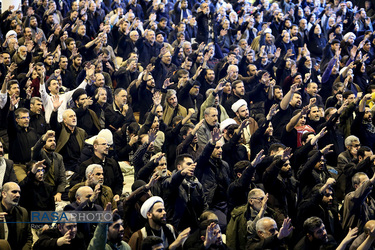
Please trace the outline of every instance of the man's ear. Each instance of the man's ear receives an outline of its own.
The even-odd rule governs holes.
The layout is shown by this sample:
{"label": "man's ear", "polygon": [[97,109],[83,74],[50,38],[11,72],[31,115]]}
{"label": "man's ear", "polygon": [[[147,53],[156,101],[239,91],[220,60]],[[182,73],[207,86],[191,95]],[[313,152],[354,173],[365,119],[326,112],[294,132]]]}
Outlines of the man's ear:
{"label": "man's ear", "polygon": [[147,214],[146,214],[148,219],[151,219],[152,217],[152,213],[151,212],[147,212]]}

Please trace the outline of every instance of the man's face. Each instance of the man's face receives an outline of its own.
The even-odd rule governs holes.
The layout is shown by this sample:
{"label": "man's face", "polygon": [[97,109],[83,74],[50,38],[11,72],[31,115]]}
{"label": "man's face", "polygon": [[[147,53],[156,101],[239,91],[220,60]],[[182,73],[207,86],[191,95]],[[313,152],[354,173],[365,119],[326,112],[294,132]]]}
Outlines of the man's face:
{"label": "man's face", "polygon": [[94,147],[94,151],[100,155],[107,156],[108,154],[109,148],[108,141],[107,143],[106,139],[102,138],[98,138],[98,140],[97,138],[98,144],[95,144]]}
{"label": "man's face", "polygon": [[282,89],[278,88],[274,89],[274,99],[280,101],[283,99],[283,93]]}
{"label": "man's face", "polygon": [[164,177],[166,177],[168,173],[167,169],[167,165],[166,158],[164,157],[162,157],[158,163],[158,165],[155,169],[159,176]]}
{"label": "man's face", "polygon": [[206,122],[211,126],[215,126],[217,124],[218,118],[218,113],[217,109],[211,108],[209,113],[204,116]]}
{"label": "man's face", "polygon": [[105,83],[105,79],[103,75],[104,74],[98,73],[96,74],[95,75],[96,79],[95,81],[95,85],[98,87],[103,87]]}
{"label": "man's face", "polygon": [[350,104],[354,102],[355,100],[355,95],[354,94],[350,94],[347,98],[346,100],[348,100],[348,104]]}
{"label": "man's face", "polygon": [[87,99],[87,94],[83,94],[75,101],[78,108],[79,107],[83,107],[83,106]]}
{"label": "man's face", "polygon": [[186,60],[184,65],[184,69],[188,70],[189,71],[190,70],[192,66],[192,62],[188,60]]}
{"label": "man's face", "polygon": [[228,73],[230,76],[230,80],[233,81],[237,80],[238,76],[238,69],[237,67],[233,67]]}
{"label": "man's face", "polygon": [[109,226],[108,231],[108,240],[111,242],[117,242],[117,243],[121,242],[122,239],[124,235],[123,219],[119,219],[111,225]]}
{"label": "man's face", "polygon": [[36,28],[38,24],[36,18],[31,18],[30,21],[30,26],[35,29]]}
{"label": "man's face", "polygon": [[261,235],[261,238],[265,239],[266,238],[276,235],[278,232],[278,230],[276,222],[273,220],[265,220],[264,223],[264,230]]}
{"label": "man's face", "polygon": [[74,239],[76,237],[77,231],[77,223],[63,223],[58,225],[58,228],[62,236],[64,236],[69,230],[70,232],[69,237],[70,239]]}
{"label": "man's face", "polygon": [[98,184],[103,185],[104,181],[104,176],[103,169],[99,168],[95,168],[92,174],[91,175],[91,183],[92,185],[96,185]]}
{"label": "man's face", "polygon": [[244,85],[241,81],[241,83],[236,84],[235,88],[233,90],[235,95],[239,96],[241,97],[245,95],[245,90]]}
{"label": "man's face", "polygon": [[125,90],[121,90],[115,97],[115,100],[117,104],[119,107],[120,108],[124,105],[126,104],[127,98],[127,92]]}
{"label": "man's face", "polygon": [[155,33],[156,32],[152,31],[149,30],[147,34],[146,40],[147,39],[149,43],[153,44],[155,40]]}
{"label": "man's face", "polygon": [[215,74],[213,70],[207,70],[206,73],[205,77],[206,81],[211,82],[213,82],[215,79]]}
{"label": "man's face", "polygon": [[365,107],[365,113],[363,119],[363,120],[367,122],[371,122],[372,121],[372,117],[371,110],[369,107]]}
{"label": "man's face", "polygon": [[151,129],[155,129],[157,132],[159,129],[159,119],[156,115],[154,119],[154,120],[151,126]]}
{"label": "man's face", "polygon": [[68,66],[68,59],[66,58],[61,58],[60,61],[60,67],[62,70],[66,70]]}
{"label": "man's face", "polygon": [[164,41],[164,36],[162,34],[158,34],[156,37],[156,41],[160,43],[163,43]]}
{"label": "man's face", "polygon": [[252,76],[256,75],[257,71],[257,67],[254,65],[250,65],[249,68],[250,76]]}
{"label": "man's face", "polygon": [[25,112],[24,114],[24,112],[20,112],[18,115],[18,117],[16,119],[17,124],[21,127],[24,128],[28,128],[29,126],[30,116],[29,118],[29,113]]}
{"label": "man's face", "polygon": [[298,121],[296,126],[304,126],[306,123],[306,115],[302,115]]}
{"label": "man's face", "polygon": [[53,56],[47,56],[44,61],[44,63],[48,65],[49,66],[51,66],[53,62]]}
{"label": "man's face", "polygon": [[298,27],[297,26],[293,26],[291,29],[291,34],[294,36],[296,36],[298,32]]}
{"label": "man's face", "polygon": [[324,167],[326,163],[326,161],[323,155],[322,154],[320,161],[316,163],[315,168],[314,166],[315,170],[317,170],[319,172],[323,171]]}
{"label": "man's face", "polygon": [[322,199],[322,203],[327,205],[328,206],[332,206],[333,202],[333,193],[331,189],[327,188],[325,191]]}
{"label": "man's face", "polygon": [[315,83],[311,83],[307,89],[307,92],[310,96],[315,97],[317,95],[318,89],[318,85]]}
{"label": "man's face", "polygon": [[232,93],[231,92],[232,87],[231,86],[230,82],[227,82],[224,87],[223,89],[223,93],[228,94]]}
{"label": "man's face", "polygon": [[16,95],[14,96],[19,97],[20,93],[20,89],[18,84],[16,83],[11,85],[9,91],[8,89],[9,96]]}
{"label": "man's face", "polygon": [[19,48],[19,54],[21,58],[21,59],[25,60],[27,55],[27,48],[23,46]]}
{"label": "man's face", "polygon": [[331,47],[332,51],[336,52],[340,47],[340,43],[335,43],[331,45]]}
{"label": "man's face", "polygon": [[268,33],[267,32],[265,39],[266,44],[270,45],[271,43],[272,45],[272,35]]}
{"label": "man's face", "polygon": [[164,21],[159,22],[160,27],[163,29],[167,26],[167,21],[163,20]]}
{"label": "man's face", "polygon": [[30,28],[25,28],[25,37],[30,38],[32,37],[32,32]]}
{"label": "man's face", "polygon": [[249,118],[249,111],[247,105],[244,105],[240,107],[236,113],[236,115],[241,119],[239,120],[243,120]]}
{"label": "man's face", "polygon": [[214,149],[211,155],[211,157],[217,159],[221,159],[222,157],[222,149],[223,143],[220,141],[218,141],[218,143],[217,141]]}
{"label": "man's face", "polygon": [[159,119],[161,119],[163,115],[163,108],[160,104],[156,109],[156,114]]}
{"label": "man's face", "polygon": [[320,227],[315,229],[313,235],[313,239],[316,240],[320,241],[325,243],[326,242],[328,241],[328,237],[327,232],[325,228],[325,226],[323,223]]}
{"label": "man's face", "polygon": [[102,104],[107,102],[107,93],[105,89],[100,89],[98,92],[98,103]]}
{"label": "man's face", "polygon": [[309,115],[309,119],[313,121],[319,121],[321,117],[320,116],[320,112],[318,107],[316,106],[315,106],[311,108]]}
{"label": "man's face", "polygon": [[172,57],[170,52],[169,51],[163,55],[162,58],[162,62],[167,65],[170,65],[171,63],[171,61]]}
{"label": "man's face", "polygon": [[65,112],[65,117],[63,117],[64,124],[67,126],[69,126],[73,127],[77,126],[77,120],[75,112],[73,110],[69,110]]}
{"label": "man's face", "polygon": [[198,96],[200,88],[200,86],[196,85],[195,85],[190,89],[189,94],[195,97]]}
{"label": "man's face", "polygon": [[71,51],[76,48],[76,42],[75,41],[71,41],[67,46],[67,48]]}
{"label": "man's face", "polygon": [[178,104],[177,96],[173,94],[170,98],[169,97],[167,101],[168,103],[172,108],[176,108]]}
{"label": "man's face", "polygon": [[76,57],[73,61],[74,66],[79,67],[82,65],[82,57]]}
{"label": "man's face", "polygon": [[150,217],[153,221],[155,223],[160,226],[162,226],[166,224],[166,212],[163,203],[159,202],[155,203],[152,209],[152,212],[148,212],[147,215],[149,219]]}
{"label": "man's face", "polygon": [[249,202],[252,208],[257,211],[259,212],[262,207],[262,202],[265,197],[265,193],[259,191],[254,197],[249,199]]}
{"label": "man's face", "polygon": [[79,28],[77,33],[81,36],[85,36],[86,34],[86,27],[83,25],[82,24]]}
{"label": "man's face", "polygon": [[2,191],[3,203],[12,206],[17,206],[20,198],[21,189],[20,188],[17,184],[11,182],[9,190],[6,192]]}
{"label": "man's face", "polygon": [[4,65],[9,66],[11,63],[11,58],[9,54],[8,53],[4,53],[2,54],[3,56],[3,61]]}
{"label": "man's face", "polygon": [[305,30],[307,27],[307,21],[304,19],[303,18],[300,22],[300,28],[301,30]]}
{"label": "man's face", "polygon": [[58,94],[60,86],[59,85],[58,81],[56,80],[51,80],[50,84],[48,88],[52,94],[56,95],[57,94]]}
{"label": "man's face", "polygon": [[48,151],[53,152],[56,148],[56,142],[55,137],[51,137],[53,138],[48,138],[45,144],[44,149],[46,149]]}
{"label": "man's face", "polygon": [[[189,167],[194,163],[193,159],[189,157],[185,157],[184,160],[184,161],[181,165],[177,165],[177,169],[180,170],[181,170],[185,169]],[[193,176],[192,174],[190,175],[190,174],[187,176]]]}
{"label": "man's face", "polygon": [[352,155],[356,157],[357,155],[358,149],[359,149],[361,145],[359,141],[354,141],[350,144],[352,145],[347,146],[347,148]]}
{"label": "man's face", "polygon": [[302,103],[301,95],[295,93],[293,96],[292,101],[289,103],[294,107],[299,107],[303,104]]}
{"label": "man's face", "polygon": [[38,167],[36,172],[35,175],[35,180],[39,182],[42,182],[44,180],[44,176],[45,170],[43,167]]}

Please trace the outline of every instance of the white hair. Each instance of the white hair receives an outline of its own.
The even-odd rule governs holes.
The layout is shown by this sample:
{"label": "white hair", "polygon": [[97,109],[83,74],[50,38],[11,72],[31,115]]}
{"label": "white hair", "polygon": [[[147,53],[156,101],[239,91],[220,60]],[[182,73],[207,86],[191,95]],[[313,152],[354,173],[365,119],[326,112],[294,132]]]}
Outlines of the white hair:
{"label": "white hair", "polygon": [[93,173],[96,168],[104,169],[103,168],[101,165],[97,164],[91,164],[86,168],[85,177],[86,175],[86,179],[88,179],[89,175]]}

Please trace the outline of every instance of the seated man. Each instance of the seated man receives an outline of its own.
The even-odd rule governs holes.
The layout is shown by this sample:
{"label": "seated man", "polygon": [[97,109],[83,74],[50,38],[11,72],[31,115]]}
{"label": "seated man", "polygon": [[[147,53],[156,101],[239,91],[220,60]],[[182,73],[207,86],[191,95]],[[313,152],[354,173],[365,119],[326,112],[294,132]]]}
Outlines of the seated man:
{"label": "seated man", "polygon": [[105,185],[103,185],[104,182],[103,167],[97,164],[90,164],[86,169],[86,181],[77,184],[70,189],[69,194],[69,199],[72,204],[75,200],[76,193],[79,188],[83,186],[87,186],[91,187],[94,191],[94,193],[98,193],[98,200],[97,198],[95,204],[100,205],[102,208],[105,207],[108,202],[112,202],[114,197],[111,188]]}
{"label": "seated man", "polygon": [[250,239],[247,245],[247,249],[253,249],[257,250],[264,249],[278,249],[283,247],[285,243],[284,244],[284,239],[289,236],[293,229],[291,225],[291,219],[289,218],[284,219],[282,226],[278,232],[276,221],[269,217],[265,217],[261,219],[256,223],[256,228],[257,234],[254,238]]}
{"label": "seated man", "polygon": [[14,249],[31,249],[32,243],[32,235],[30,225],[29,223],[14,223],[17,222],[25,222],[29,221],[29,217],[28,213],[26,209],[18,205],[20,197],[21,190],[17,183],[13,182],[4,183],[1,194],[2,197],[0,209],[0,221],[2,222],[6,221],[6,223],[1,223],[0,231],[0,235],[9,242],[10,246]]}
{"label": "seated man", "polygon": [[85,241],[83,239],[83,234],[77,231],[77,223],[67,223],[63,221],[57,223],[57,227],[53,229],[49,229],[43,232],[40,236],[37,242],[34,243],[33,249],[37,250],[72,249],[86,249]]}

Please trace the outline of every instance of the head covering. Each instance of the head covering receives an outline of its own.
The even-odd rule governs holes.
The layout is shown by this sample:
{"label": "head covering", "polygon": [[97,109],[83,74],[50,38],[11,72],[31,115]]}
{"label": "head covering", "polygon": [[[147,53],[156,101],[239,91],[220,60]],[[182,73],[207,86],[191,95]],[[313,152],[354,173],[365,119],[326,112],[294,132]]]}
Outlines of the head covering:
{"label": "head covering", "polygon": [[101,137],[106,139],[106,140],[109,145],[113,145],[113,136],[112,132],[108,129],[103,129],[98,133],[97,137]]}
{"label": "head covering", "polygon": [[231,118],[229,118],[225,120],[220,123],[220,131],[223,132],[225,128],[226,128],[231,125],[236,124],[237,124],[235,120]]}
{"label": "head covering", "polygon": [[132,184],[131,188],[132,192],[133,192],[139,188],[147,184],[145,181],[141,180],[137,180]]}
{"label": "head covering", "polygon": [[144,202],[142,206],[140,211],[142,216],[145,218],[147,218],[147,212],[149,212],[151,210],[155,203],[160,202],[164,205],[164,202],[162,198],[158,196],[152,196]]}
{"label": "head covering", "polygon": [[84,94],[87,94],[85,90],[81,88],[80,88],[75,91],[74,92],[72,96],[72,99],[74,102],[79,99],[80,96]]}
{"label": "head covering", "polygon": [[244,99],[240,99],[234,103],[231,107],[231,109],[234,110],[232,111],[236,113],[241,106],[246,105],[247,107],[247,103]]}
{"label": "head covering", "polygon": [[13,30],[11,30],[7,32],[5,37],[6,37],[7,40],[9,36],[14,35],[17,39],[17,33]]}

